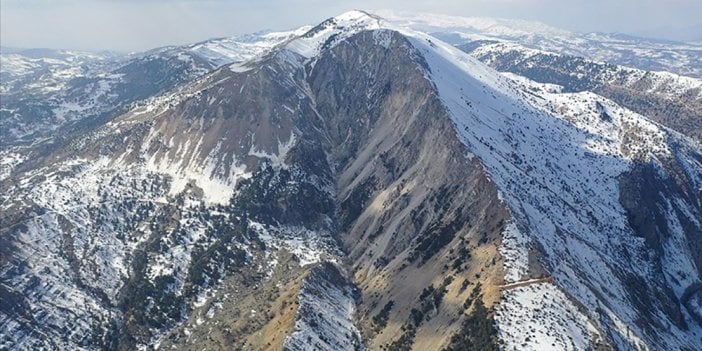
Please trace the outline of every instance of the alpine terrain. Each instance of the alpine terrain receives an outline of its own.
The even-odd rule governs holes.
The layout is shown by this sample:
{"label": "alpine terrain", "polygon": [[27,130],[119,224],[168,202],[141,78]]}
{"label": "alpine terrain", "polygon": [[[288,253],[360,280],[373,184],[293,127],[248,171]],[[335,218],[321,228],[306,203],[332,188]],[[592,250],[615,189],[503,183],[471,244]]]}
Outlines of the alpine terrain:
{"label": "alpine terrain", "polygon": [[131,54],[2,49],[0,96],[0,350],[702,350],[702,48],[697,44],[666,43],[607,34],[575,34],[531,22],[355,11],[288,32],[265,32]]}

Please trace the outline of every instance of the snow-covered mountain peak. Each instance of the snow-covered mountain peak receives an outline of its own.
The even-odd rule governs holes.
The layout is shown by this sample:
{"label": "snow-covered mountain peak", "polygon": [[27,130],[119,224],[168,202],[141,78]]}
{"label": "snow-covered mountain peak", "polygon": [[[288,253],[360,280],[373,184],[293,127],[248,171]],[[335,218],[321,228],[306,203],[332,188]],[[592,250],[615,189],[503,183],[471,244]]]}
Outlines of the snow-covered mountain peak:
{"label": "snow-covered mountain peak", "polygon": [[304,34],[312,28],[312,26],[303,26],[298,28],[287,31],[269,31],[210,40],[194,44],[187,48],[186,50],[212,63],[215,67],[234,62],[242,62],[247,61],[257,56],[281,43]]}
{"label": "snow-covered mountain peak", "polygon": [[368,30],[379,29],[383,27],[383,19],[363,11],[357,10],[353,10],[328,19],[311,29],[301,36],[287,44],[288,49],[305,57],[310,58],[318,55],[323,49],[328,48],[362,30]]}

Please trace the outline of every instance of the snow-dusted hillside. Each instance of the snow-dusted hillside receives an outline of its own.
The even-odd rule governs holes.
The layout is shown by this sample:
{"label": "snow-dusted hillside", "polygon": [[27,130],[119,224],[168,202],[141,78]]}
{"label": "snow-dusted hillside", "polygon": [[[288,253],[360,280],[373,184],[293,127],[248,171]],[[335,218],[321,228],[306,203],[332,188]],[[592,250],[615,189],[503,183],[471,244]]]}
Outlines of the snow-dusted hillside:
{"label": "snow-dusted hillside", "polygon": [[535,49],[556,53],[583,57],[602,62],[606,62],[655,71],[667,71],[683,75],[702,78],[702,47],[697,43],[682,43],[633,37],[619,34],[595,33],[576,33],[552,27],[539,22],[490,18],[463,17],[394,11],[380,11],[376,13],[397,25],[408,27],[429,33],[452,44],[462,44],[475,41],[490,41],[516,43]]}
{"label": "snow-dusted hillside", "polygon": [[43,89],[48,92],[62,89],[67,78],[86,75],[95,70],[99,70],[102,65],[115,62],[120,59],[120,55],[112,53],[93,53],[73,51],[33,49],[0,54],[0,75],[2,79],[0,86],[0,93],[7,94],[11,88],[26,84],[26,79],[30,76],[39,76],[26,88],[31,89]]}
{"label": "snow-dusted hillside", "polygon": [[[285,282],[297,285],[302,268],[323,260],[340,260],[330,233],[332,205],[318,212],[316,205],[331,203],[332,189],[324,174],[309,174],[302,161],[287,166],[285,158],[302,152],[293,133],[282,131],[272,150],[260,132],[244,151],[232,154],[235,143],[225,143],[230,128],[210,128],[216,119],[201,118],[199,127],[186,122],[192,115],[178,115],[173,106],[198,103],[203,91],[231,79],[232,72],[226,68],[166,94],[136,104],[128,114],[84,132],[47,154],[54,160],[44,162],[47,151],[40,147],[16,147],[2,153],[2,239],[11,242],[0,251],[3,262],[28,262],[22,265],[2,264],[3,293],[18,303],[2,307],[1,346],[16,349],[89,349],[121,347],[145,349],[152,344],[193,342],[208,324],[223,301],[251,296],[261,313],[252,312],[243,322],[268,323],[267,301],[258,299],[258,284],[270,284],[270,290]],[[127,70],[158,59],[161,54],[150,54],[120,67]],[[291,197],[279,210],[267,201],[258,200],[264,190],[276,199]],[[215,111],[225,105],[231,86],[208,102]],[[30,158],[32,171],[18,171],[24,159]],[[346,302],[345,319],[353,312],[353,298]],[[164,136],[177,125],[191,130],[178,130],[166,140]],[[183,338],[163,339],[169,332],[187,335]],[[351,283],[345,282],[338,292],[346,294]],[[202,134],[205,123],[216,135]],[[240,347],[251,341],[237,338]],[[221,314],[227,313],[232,306],[226,304]],[[247,99],[242,94],[235,106]],[[123,334],[116,326],[130,330]],[[326,284],[321,276],[316,283]]]}
{"label": "snow-dusted hillside", "polygon": [[560,85],[567,92],[582,92],[589,91],[610,99],[632,111],[645,115],[655,121],[700,141],[702,140],[702,121],[699,117],[702,113],[702,80],[666,72],[655,72],[606,63],[597,62],[580,57],[558,54],[532,49],[513,43],[486,43],[469,43],[458,47],[499,71],[520,75],[539,82]]}
{"label": "snow-dusted hillside", "polygon": [[[609,84],[617,84],[631,88],[638,88],[643,93],[651,93],[660,94],[671,99],[678,99],[683,96],[694,99],[702,99],[702,79],[687,77],[664,71],[656,72],[580,59],[576,57],[571,57],[541,50],[527,48],[523,45],[512,43],[496,43],[479,46],[469,52],[482,62],[492,66],[499,65],[503,67],[509,65],[503,61],[505,57],[510,57],[512,65],[517,65],[525,61],[534,60],[573,60],[573,67],[559,67],[564,73],[571,76],[575,79],[580,79]],[[642,83],[645,78],[648,82]],[[582,88],[589,88],[587,85]]]}
{"label": "snow-dusted hillside", "polygon": [[[450,44],[413,28],[414,24],[353,11],[298,31],[210,41],[182,48],[162,48],[132,59],[112,73],[144,78],[123,87],[135,103],[106,120],[72,134],[53,149],[35,145],[0,151],[0,295],[13,303],[0,305],[0,349],[225,349],[356,350],[372,344],[387,349],[461,349],[466,343],[487,349],[582,350],[593,348],[698,350],[702,344],[702,152],[698,143],[591,91],[567,92],[562,86],[538,83],[515,75],[503,75]],[[568,36],[561,31],[525,23],[513,24],[483,20],[477,28],[504,36],[519,36],[536,31],[549,36]],[[149,80],[165,71],[174,81],[154,88]],[[150,93],[135,94],[135,86]]]}
{"label": "snow-dusted hillside", "polygon": [[105,119],[130,103],[157,95],[209,72],[225,64],[248,61],[281,43],[305,32],[310,27],[302,27],[289,32],[264,32],[227,38],[214,39],[186,46],[168,47],[128,55],[83,53],[70,51],[28,50],[0,55],[0,95],[3,101],[0,111],[0,124],[3,148],[19,143],[31,142],[41,138],[55,136],[58,130],[86,120],[89,125],[93,119]]}
{"label": "snow-dusted hillside", "polygon": [[[665,129],[592,93],[569,94],[551,93],[549,87],[534,90],[528,85],[521,88],[450,45],[430,42],[422,37],[413,40],[429,63],[430,76],[455,123],[459,137],[484,164],[502,192],[515,217],[519,230],[544,251],[540,264],[546,265],[557,284],[586,308],[585,319],[598,320],[618,347],[627,348],[641,343],[651,348],[697,347],[702,330],[694,320],[695,311],[682,310],[680,319],[669,310],[669,302],[659,302],[651,306],[632,303],[638,293],[629,280],[636,277],[657,296],[675,301],[681,298],[685,289],[701,280],[692,249],[699,238],[700,222],[699,184],[702,179],[699,146],[677,133]],[[676,169],[665,168],[671,161],[682,168],[692,192],[691,198],[674,192],[662,194],[668,223],[663,225],[668,237],[660,238],[663,248],[654,256],[628,256],[633,252],[651,252],[638,228],[631,228],[631,215],[621,204],[621,178],[640,164],[652,164],[664,178],[676,176]],[[640,319],[672,326],[668,330],[654,331]],[[518,248],[517,256],[528,257],[530,245],[513,245]],[[671,260],[684,257],[685,264],[670,264]],[[692,228],[685,230],[679,225],[683,222],[692,223]]]}
{"label": "snow-dusted hillside", "polygon": [[283,42],[301,35],[309,30],[312,26],[305,26],[286,32],[262,32],[253,34],[224,38],[210,40],[188,46],[186,50],[206,60],[216,67],[231,63],[247,61]]}

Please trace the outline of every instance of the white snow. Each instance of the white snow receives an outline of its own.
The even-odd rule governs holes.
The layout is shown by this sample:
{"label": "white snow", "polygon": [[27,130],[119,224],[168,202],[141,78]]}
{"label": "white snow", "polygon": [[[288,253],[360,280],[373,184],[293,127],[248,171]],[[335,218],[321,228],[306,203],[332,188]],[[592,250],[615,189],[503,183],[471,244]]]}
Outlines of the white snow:
{"label": "white snow", "polygon": [[[182,289],[185,278],[185,274],[190,266],[191,256],[192,252],[196,245],[205,235],[206,229],[206,225],[200,221],[190,218],[180,220],[181,235],[178,236],[178,240],[172,243],[164,242],[164,246],[168,248],[165,252],[163,251],[149,257],[149,265],[145,274],[153,281],[156,277],[163,276],[172,276],[176,279],[176,283],[173,289],[178,292]],[[168,237],[161,240],[167,241]]]}
{"label": "white snow", "polygon": [[[519,349],[584,349],[598,336],[594,325],[605,319],[621,339],[614,342],[622,348],[645,343],[635,322],[638,316],[615,269],[633,272],[645,278],[653,271],[644,255],[618,256],[622,249],[636,254],[645,250],[643,239],[633,235],[619,200],[618,177],[635,162],[654,161],[674,155],[668,141],[677,141],[679,148],[697,149],[679,135],[592,93],[565,94],[555,85],[541,85],[516,77],[506,78],[448,44],[426,35],[354,10],[307,32],[309,28],[276,37],[252,50],[257,53],[282,44],[311,61],[324,47],[336,45],[361,30],[372,30],[377,44],[388,47],[389,30],[398,30],[428,62],[427,78],[434,84],[461,141],[484,165],[514,217],[504,230],[500,253],[505,257],[506,283],[519,283],[528,275],[528,248],[540,243],[556,283],[531,283],[527,286],[505,289],[495,317],[502,342]],[[152,130],[139,149],[140,160],[131,165],[124,164],[126,158],[70,161],[26,175],[12,191],[27,192],[26,203],[33,202],[47,211],[28,218],[25,229],[18,232],[21,257],[43,257],[27,266],[31,273],[18,276],[11,286],[26,287],[34,276],[40,281],[30,297],[33,311],[53,311],[41,321],[60,324],[76,333],[88,333],[94,314],[107,318],[110,312],[92,296],[64,282],[71,278],[71,268],[61,254],[63,240],[72,240],[76,255],[95,268],[83,272],[86,283],[105,292],[113,302],[128,273],[129,253],[145,241],[151,230],[141,222],[139,229],[125,227],[136,211],[122,207],[133,200],[142,212],[180,195],[191,182],[203,191],[202,203],[188,195],[184,208],[225,203],[232,198],[237,181],[252,176],[236,157],[223,161],[218,146],[206,154],[200,152],[204,140],[195,138],[182,142],[160,140],[157,131]],[[300,297],[300,309],[321,313],[325,322],[323,336],[306,318],[297,319],[295,331],[285,342],[303,348],[330,336],[333,342],[323,344],[325,349],[352,349],[348,338],[360,336],[353,323],[354,305],[351,288],[322,284],[322,289],[306,284]],[[272,266],[277,263],[272,251],[284,249],[296,254],[302,267],[336,259],[340,254],[330,233],[301,228],[267,225],[252,220],[248,224],[266,244]],[[694,221],[698,213],[679,199],[666,199],[672,238],[664,244],[666,264],[683,272],[665,269],[665,276],[677,294],[694,281],[694,264],[685,248],[679,216],[672,214],[673,205],[683,208],[683,215]],[[183,240],[150,257],[146,274],[152,278],[186,271],[193,247],[203,239],[206,223],[184,215],[178,222],[185,232]],[[114,132],[146,115],[156,117],[172,103],[197,93],[179,89],[173,93],[148,100],[131,112],[131,116],[94,133],[93,139]],[[251,148],[247,155],[270,160],[275,167],[285,168],[285,157],[297,139],[293,133],[287,141],[279,140],[277,155]],[[191,48],[216,63],[235,61],[224,41],[217,45],[199,44]],[[672,327],[660,344],[671,348],[691,345],[690,334]],[[0,176],[6,177],[21,157],[7,152],[0,160]],[[475,27],[482,31],[490,30],[500,35],[516,35],[490,21],[476,21]],[[154,141],[177,150],[161,158],[147,152]],[[556,35],[550,28],[522,26],[525,32],[540,31]],[[51,307],[55,305],[76,313],[67,319]],[[457,19],[429,18],[445,27]],[[698,168],[700,163],[685,159],[683,167]],[[98,224],[93,216],[97,208],[105,218]],[[80,106],[62,105],[63,110],[79,112]],[[136,233],[120,241],[116,238],[123,233]],[[223,163],[232,165],[225,175]],[[702,177],[691,180],[699,187]],[[69,70],[56,75],[72,75]]]}
{"label": "white snow", "polygon": [[235,155],[231,156],[228,174],[224,174],[221,157],[219,153],[220,143],[202,160],[198,157],[201,153],[202,136],[194,147],[190,145],[190,140],[180,144],[174,155],[164,155],[158,160],[154,155],[150,155],[146,152],[149,148],[156,132],[152,130],[152,133],[142,147],[142,156],[146,160],[146,168],[150,171],[167,175],[171,177],[170,195],[174,195],[183,191],[188,183],[194,182],[196,186],[202,190],[204,200],[209,204],[225,204],[232,198],[237,181],[251,177],[251,173],[246,171],[246,165],[240,165]]}
{"label": "white snow", "polygon": [[248,66],[248,63],[233,63],[228,66],[228,67],[232,72],[239,73],[247,72],[251,70],[252,68]]}
{"label": "white snow", "polygon": [[324,261],[336,262],[340,254],[336,248],[330,233],[318,232],[299,227],[284,227],[270,226],[249,220],[249,225],[258,235],[261,240],[265,242],[268,248],[276,250],[284,249],[296,256],[301,267]]}
{"label": "white snow", "polygon": [[305,33],[312,27],[304,26],[290,31],[259,33],[248,35],[243,35],[226,38],[214,39],[195,44],[187,48],[189,52],[208,61],[217,67],[227,64],[236,63],[230,68],[243,67],[239,64],[253,60],[280,44]]}
{"label": "white snow", "polygon": [[[699,60],[702,50],[701,43],[679,43],[637,38],[623,38],[617,34],[591,33],[578,33],[548,26],[540,22],[497,18],[466,17],[388,10],[380,10],[374,12],[395,26],[411,28],[423,32],[446,36],[447,40],[455,40],[457,44],[469,41],[482,40],[496,41],[504,43],[517,43],[533,49],[588,58],[600,62],[606,62],[652,70],[661,70],[702,79],[702,65]],[[460,40],[450,39],[454,36]]]}
{"label": "white snow", "polygon": [[514,283],[519,281],[528,274],[529,263],[528,260],[529,238],[520,232],[515,223],[509,222],[505,228],[502,234],[503,241],[499,248],[499,252],[503,256],[505,271],[506,271],[504,279],[506,283]]}
{"label": "white snow", "polygon": [[[635,324],[635,314],[623,283],[617,279],[615,267],[644,276],[650,275],[651,268],[644,257],[633,257],[623,260],[615,254],[625,248],[629,252],[642,252],[645,244],[630,230],[625,212],[619,202],[618,176],[629,169],[634,162],[669,157],[670,151],[665,141],[672,137],[681,138],[678,134],[665,129],[592,93],[559,94],[546,87],[536,92],[525,89],[451,46],[418,33],[403,31],[429,64],[428,76],[434,84],[453,121],[460,140],[482,161],[491,177],[502,191],[504,200],[511,210],[517,223],[524,226],[523,234],[540,243],[553,267],[552,273],[565,291],[593,311],[601,301],[594,294],[608,291],[607,306],[602,308],[611,320],[620,319],[632,330],[618,329],[619,334],[637,336],[642,333]],[[514,266],[523,267],[524,253],[514,249],[523,246],[523,238],[508,230],[503,240],[502,252],[506,255],[507,281],[518,279]],[[690,345],[685,331],[675,329],[665,341],[668,345]],[[608,113],[610,120],[601,117],[602,110]],[[627,141],[633,137],[638,140],[634,143]]]}
{"label": "white snow", "polygon": [[[160,180],[133,169],[113,170],[107,158],[94,160],[75,159],[23,174],[22,187],[7,189],[8,193],[3,194],[21,205],[32,204],[34,209],[27,211],[26,218],[13,230],[17,236],[13,257],[26,263],[27,270],[11,273],[12,265],[0,269],[0,275],[7,277],[7,283],[14,291],[27,291],[28,310],[41,328],[36,332],[54,332],[48,326],[55,326],[67,332],[66,339],[58,343],[58,347],[68,349],[82,349],[76,341],[92,332],[96,326],[109,327],[113,313],[102,299],[90,291],[94,289],[104,292],[109,303],[117,303],[117,294],[129,273],[129,253],[142,238],[137,230],[129,229],[140,216],[150,212],[154,197],[161,196]],[[4,335],[12,335],[18,347],[29,347],[34,337],[22,333],[20,327],[3,324],[0,328]],[[73,284],[78,278],[85,286]],[[73,267],[82,268],[76,273]]]}
{"label": "white snow", "polygon": [[578,307],[569,300],[566,295],[554,285],[549,283],[538,283],[503,291],[503,298],[496,309],[495,318],[498,329],[498,336],[504,343],[501,348],[505,350],[564,351],[576,351],[589,349],[593,336],[598,335],[597,330],[588,319],[589,318],[578,311]]}
{"label": "white snow", "polygon": [[379,29],[381,25],[381,19],[372,17],[366,13],[361,11],[350,11],[324,22],[304,35],[293,40],[285,45],[288,49],[307,58],[311,58],[318,55],[325,45],[331,47],[361,30]]}
{"label": "white snow", "polygon": [[2,68],[2,73],[6,73],[12,76],[19,76],[24,75],[31,72],[41,65],[35,62],[35,60],[16,54],[4,54],[0,56],[0,65]]}
{"label": "white snow", "polygon": [[[702,79],[689,77],[663,71],[650,71],[618,65],[603,63],[589,60],[590,64],[597,65],[601,71],[596,73],[586,70],[586,67],[580,66],[572,69],[569,74],[578,78],[588,75],[590,80],[605,82],[619,86],[623,86],[663,96],[673,100],[686,99],[702,99]],[[538,55],[553,57],[563,56],[559,54],[526,47],[516,43],[500,42],[498,43],[484,45],[474,50],[471,55],[490,65],[494,62],[496,56],[513,56],[516,63]],[[511,73],[502,73],[505,75],[529,86],[528,80]],[[541,88],[548,87],[555,89],[563,89],[556,85],[545,85],[541,84]]]}
{"label": "white snow", "polygon": [[407,11],[383,10],[379,10],[374,13],[395,25],[406,27],[429,33],[436,31],[437,29],[454,30],[458,33],[489,35],[496,37],[522,37],[536,34],[553,37],[558,36],[566,36],[571,34],[567,31],[552,27],[537,21],[532,21],[482,17],[465,17],[426,13],[415,13]]}
{"label": "white snow", "polygon": [[25,161],[26,157],[21,154],[7,150],[0,150],[0,181],[7,179],[9,177],[16,166]]}
{"label": "white snow", "polygon": [[338,282],[334,282],[312,272],[305,282],[298,297],[298,308],[294,331],[286,337],[284,344],[285,350],[317,350],[321,351],[354,350],[363,349],[360,334],[354,323],[354,316],[356,307],[352,287],[348,285],[340,286]]}
{"label": "white snow", "polygon": [[245,166],[238,166],[236,160],[232,160],[233,167],[231,167],[230,174],[225,177],[219,177],[215,175],[216,167],[211,161],[202,165],[192,165],[188,164],[184,165],[182,157],[179,161],[163,158],[156,163],[152,157],[147,164],[147,169],[152,172],[165,174],[171,177],[171,183],[169,195],[175,195],[185,190],[187,184],[192,182],[203,191],[203,199],[209,204],[225,204],[230,200],[233,195],[236,184],[239,180],[248,178],[252,175],[246,172]]}
{"label": "white snow", "polygon": [[278,154],[270,154],[263,151],[256,150],[255,146],[256,144],[254,139],[253,141],[254,136],[252,134],[252,141],[250,150],[248,151],[248,155],[257,157],[263,159],[268,159],[271,163],[274,169],[286,169],[287,167],[285,163],[286,158],[288,153],[296,143],[296,138],[294,133],[291,133],[291,135],[288,140],[288,141],[284,143],[279,140],[277,148],[278,148]]}

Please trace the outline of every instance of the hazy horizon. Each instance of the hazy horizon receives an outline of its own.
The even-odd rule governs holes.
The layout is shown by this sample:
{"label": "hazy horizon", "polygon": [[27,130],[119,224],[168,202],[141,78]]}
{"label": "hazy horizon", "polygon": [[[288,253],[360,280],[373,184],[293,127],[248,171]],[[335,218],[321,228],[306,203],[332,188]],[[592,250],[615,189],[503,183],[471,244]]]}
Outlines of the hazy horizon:
{"label": "hazy horizon", "polygon": [[634,36],[681,41],[702,41],[702,1],[682,0],[661,1],[646,0],[594,1],[576,0],[566,1],[544,0],[448,1],[438,5],[423,1],[364,1],[330,3],[317,0],[260,1],[254,4],[243,4],[237,1],[213,0],[148,0],[144,1],[128,0],[1,0],[0,46],[14,48],[41,48],[98,51],[106,50],[122,52],[141,51],[163,46],[187,44],[209,39],[266,30],[285,30],[316,23],[352,9],[378,10],[383,9],[453,15],[468,17],[490,17],[538,21],[554,27],[577,32],[600,32],[621,33]]}

